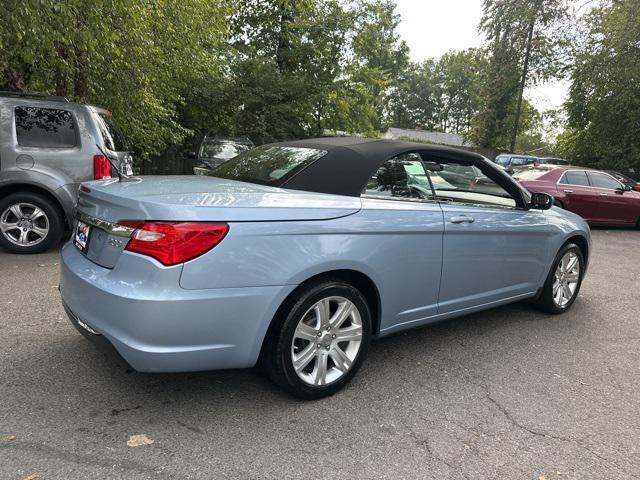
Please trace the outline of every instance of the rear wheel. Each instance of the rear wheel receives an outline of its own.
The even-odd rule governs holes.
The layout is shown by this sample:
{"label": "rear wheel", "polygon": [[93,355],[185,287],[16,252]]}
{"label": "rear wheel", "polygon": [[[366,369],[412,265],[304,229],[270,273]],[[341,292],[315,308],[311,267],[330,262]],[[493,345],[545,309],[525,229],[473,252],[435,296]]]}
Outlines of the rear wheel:
{"label": "rear wheel", "polygon": [[535,305],[542,310],[548,313],[557,314],[563,313],[569,309],[575,300],[579,292],[584,272],[584,260],[582,252],[577,245],[570,243],[564,246],[558,253],[539,298],[535,301]]}
{"label": "rear wheel", "polygon": [[63,223],[62,216],[50,200],[43,196],[35,193],[27,192],[23,193],[13,193],[0,201],[0,246],[13,253],[39,253],[47,250],[60,241],[63,230]]}
{"label": "rear wheel", "polygon": [[276,319],[279,326],[267,341],[265,356],[267,372],[271,379],[294,396],[305,399],[316,399],[331,395],[339,390],[351,380],[364,360],[371,335],[371,317],[369,308],[362,292],[338,279],[321,281],[305,287],[281,308],[281,317]]}

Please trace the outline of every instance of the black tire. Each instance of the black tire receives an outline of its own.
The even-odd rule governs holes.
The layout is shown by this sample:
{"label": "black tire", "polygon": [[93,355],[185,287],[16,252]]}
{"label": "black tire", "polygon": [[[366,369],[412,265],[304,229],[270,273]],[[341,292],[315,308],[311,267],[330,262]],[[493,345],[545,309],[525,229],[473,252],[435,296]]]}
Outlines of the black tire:
{"label": "black tire", "polygon": [[[25,192],[23,193],[13,193],[0,200],[0,223],[5,217],[5,213],[10,207],[20,204],[26,204],[38,207],[44,214],[44,218],[38,219],[35,226],[44,225],[45,220],[48,231],[38,242],[26,245],[20,245],[11,240],[18,232],[19,235],[19,230],[3,231],[0,228],[0,246],[12,253],[33,254],[43,252],[58,244],[61,240],[64,229],[63,226],[63,216],[56,205],[50,200],[44,196],[36,193]],[[11,224],[16,219],[15,214],[10,213],[6,218]],[[36,237],[36,233],[29,233],[29,238],[34,242]],[[28,213],[29,209],[25,207],[25,212]]]}
{"label": "black tire", "polygon": [[[351,285],[339,279],[325,279],[303,287],[287,300],[280,309],[271,332],[266,341],[263,353],[263,365],[267,374],[275,383],[294,396],[307,400],[319,399],[334,394],[346,385],[356,373],[366,357],[371,336],[371,316],[370,309],[365,298],[360,291]],[[302,380],[294,370],[292,355],[292,346],[296,329],[311,307],[324,298],[335,296],[347,299],[357,308],[362,324],[362,336],[359,348],[351,366],[342,376],[326,385],[318,386],[312,385]]]}
{"label": "black tire", "polygon": [[[547,313],[554,314],[560,314],[566,312],[573,304],[579,293],[584,274],[584,267],[585,267],[583,254],[580,248],[576,245],[572,243],[566,243],[560,250],[556,256],[542,290],[538,298],[534,301],[534,305],[541,310]],[[554,301],[553,294],[553,286],[555,278],[555,274],[559,264],[562,259],[569,251],[576,254],[579,264],[578,282],[572,297],[565,305],[560,306]]]}

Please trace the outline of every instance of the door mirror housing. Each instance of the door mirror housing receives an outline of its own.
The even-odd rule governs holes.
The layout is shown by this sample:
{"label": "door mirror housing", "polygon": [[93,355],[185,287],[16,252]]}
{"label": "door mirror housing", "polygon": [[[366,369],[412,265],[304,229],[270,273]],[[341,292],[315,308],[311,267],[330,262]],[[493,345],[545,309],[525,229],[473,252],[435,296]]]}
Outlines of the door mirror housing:
{"label": "door mirror housing", "polygon": [[632,190],[632,187],[626,184],[616,189],[617,192],[623,194],[621,193],[627,192]]}
{"label": "door mirror housing", "polygon": [[543,193],[539,192],[539,193],[531,193],[531,199],[529,204],[529,208],[534,209],[542,210],[546,210],[550,209],[553,205],[553,197],[547,193]]}

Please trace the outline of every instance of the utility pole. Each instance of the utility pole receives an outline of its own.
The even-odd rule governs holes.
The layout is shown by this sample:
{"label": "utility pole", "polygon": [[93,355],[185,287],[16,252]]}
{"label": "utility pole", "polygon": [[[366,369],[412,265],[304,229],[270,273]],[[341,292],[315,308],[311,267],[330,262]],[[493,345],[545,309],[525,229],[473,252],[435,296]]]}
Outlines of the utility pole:
{"label": "utility pole", "polygon": [[514,153],[521,112],[521,109],[523,97],[523,92],[525,87],[528,70],[529,59],[532,45],[532,39],[535,23],[536,14],[534,14],[531,19],[528,32],[527,41],[520,84],[519,89],[513,130],[511,140],[510,151]]}

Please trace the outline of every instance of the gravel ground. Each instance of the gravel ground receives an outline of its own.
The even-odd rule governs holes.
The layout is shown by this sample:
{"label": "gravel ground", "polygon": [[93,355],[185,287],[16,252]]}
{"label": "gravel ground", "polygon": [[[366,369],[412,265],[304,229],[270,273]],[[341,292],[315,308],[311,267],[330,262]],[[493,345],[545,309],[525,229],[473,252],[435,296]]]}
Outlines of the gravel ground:
{"label": "gravel ground", "polygon": [[[127,372],[78,334],[65,317],[57,291],[59,260],[57,251],[37,256],[0,255],[0,479],[275,478],[350,478],[627,479],[640,477],[640,379],[638,298],[640,287],[640,232],[628,230],[595,230],[593,259],[579,298],[569,313],[559,317],[543,315],[524,304],[514,304],[374,342],[367,361],[349,388],[329,399],[304,404],[285,395],[254,371],[229,371],[193,374],[154,375]],[[134,448],[126,445],[130,435],[145,434],[154,443]]]}

